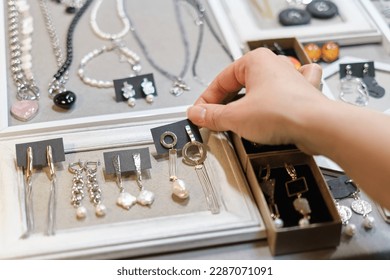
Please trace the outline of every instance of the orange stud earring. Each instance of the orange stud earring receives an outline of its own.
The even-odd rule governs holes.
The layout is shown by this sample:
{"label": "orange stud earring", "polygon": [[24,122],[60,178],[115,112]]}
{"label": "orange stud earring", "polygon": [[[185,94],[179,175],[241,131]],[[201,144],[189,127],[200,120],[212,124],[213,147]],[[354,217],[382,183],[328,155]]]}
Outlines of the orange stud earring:
{"label": "orange stud earring", "polygon": [[338,59],[339,55],[339,45],[336,43],[331,41],[326,43],[322,46],[321,52],[322,50],[322,60],[328,63],[332,62]]}
{"label": "orange stud earring", "polygon": [[307,55],[308,55],[312,62],[316,63],[317,62],[321,59],[321,55],[322,55],[321,49],[318,45],[313,43],[309,43],[304,46],[304,49]]}

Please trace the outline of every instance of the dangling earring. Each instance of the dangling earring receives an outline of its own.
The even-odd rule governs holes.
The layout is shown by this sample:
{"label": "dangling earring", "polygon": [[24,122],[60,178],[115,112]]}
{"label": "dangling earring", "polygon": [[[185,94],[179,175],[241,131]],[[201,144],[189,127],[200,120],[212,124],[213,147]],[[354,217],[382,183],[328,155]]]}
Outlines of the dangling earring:
{"label": "dangling earring", "polygon": [[340,99],[348,103],[359,106],[367,106],[369,100],[369,96],[366,84],[359,78],[352,75],[352,69],[351,65],[346,65],[345,69],[346,73],[345,77],[341,79],[341,86]]}
{"label": "dangling earring", "polygon": [[137,198],[137,202],[142,205],[145,206],[151,205],[154,201],[155,197],[154,193],[145,189],[144,188],[142,181],[141,166],[141,160],[140,153],[137,153],[132,155],[136,169],[136,179],[139,189],[140,189],[140,193]]}
{"label": "dangling earring", "polygon": [[369,95],[375,98],[379,98],[383,97],[385,93],[385,89],[379,85],[374,77],[369,74],[369,67],[370,67],[368,63],[364,63],[363,68],[363,81],[366,85],[368,89]]}
{"label": "dangling earring", "polygon": [[144,78],[142,83],[141,84],[142,89],[145,95],[145,96],[147,103],[153,103],[154,101],[154,97],[155,89],[152,82],[150,81],[146,78]]}
{"label": "dangling earring", "polygon": [[[351,209],[356,213],[363,216],[363,225],[365,229],[372,229],[374,226],[375,219],[371,216],[369,216],[369,212],[370,214],[372,210],[372,208],[371,204],[367,201],[361,199],[359,194],[360,192],[359,188],[356,186],[357,190],[352,195],[352,196],[354,200],[351,204]],[[346,181],[346,183],[355,184],[352,179]]]}
{"label": "dangling earring", "polygon": [[346,227],[345,228],[344,233],[349,236],[351,237],[355,235],[356,233],[356,225],[352,223],[349,223],[349,221],[352,216],[352,212],[350,208],[346,206],[342,205],[340,205],[338,201],[335,200],[336,209],[337,209],[339,215],[342,222],[342,225]]}
{"label": "dangling earring", "polygon": [[73,175],[71,191],[72,194],[71,203],[76,210],[76,215],[77,219],[83,219],[87,216],[87,212],[86,208],[82,205],[82,202],[84,198],[84,186],[85,186],[83,177],[82,173],[84,169],[81,162],[79,161],[80,162],[70,163],[68,169]]}
{"label": "dangling earring", "polygon": [[136,197],[125,191],[124,186],[123,188],[121,173],[122,173],[121,169],[120,158],[119,154],[113,157],[113,164],[115,169],[117,186],[118,186],[120,193],[120,194],[116,201],[117,205],[125,209],[125,210],[129,210],[136,202],[137,201]]}
{"label": "dangling earring", "polygon": [[263,168],[260,168],[259,174],[260,182],[260,186],[262,190],[266,197],[271,214],[271,218],[272,218],[276,228],[281,228],[285,225],[283,221],[280,217],[279,211],[276,203],[275,202],[274,194],[275,192],[275,179],[270,179],[271,172],[270,170],[270,166],[271,165],[267,164],[266,169],[266,173],[264,177],[261,177],[262,172]]}
{"label": "dangling earring", "polygon": [[136,94],[134,88],[132,84],[127,83],[127,81],[125,81],[121,90],[122,92],[122,96],[128,101],[128,105],[131,107],[134,107],[136,104],[136,100],[134,97]]}
{"label": "dangling earring", "polygon": [[87,161],[84,168],[86,172],[87,176],[87,184],[86,184],[91,202],[92,202],[95,207],[95,212],[96,216],[101,217],[105,216],[106,212],[106,208],[101,202],[102,195],[101,194],[101,190],[97,181],[97,168],[100,163],[99,161],[94,162],[92,161]]}

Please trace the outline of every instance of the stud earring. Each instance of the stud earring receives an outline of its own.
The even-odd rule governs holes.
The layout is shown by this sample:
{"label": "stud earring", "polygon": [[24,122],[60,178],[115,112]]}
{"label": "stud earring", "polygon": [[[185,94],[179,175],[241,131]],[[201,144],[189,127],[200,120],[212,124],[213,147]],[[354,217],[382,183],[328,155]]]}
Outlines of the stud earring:
{"label": "stud earring", "polygon": [[137,198],[137,202],[142,205],[145,206],[151,205],[154,201],[155,197],[154,193],[145,189],[142,182],[141,161],[140,153],[137,153],[132,155],[136,169],[136,178],[137,184],[140,190],[140,193]]}
{"label": "stud earring", "polygon": [[86,184],[90,199],[95,208],[95,213],[97,217],[101,217],[105,216],[107,208],[102,203],[102,197],[101,192],[102,192],[97,181],[97,171],[98,165],[101,163],[98,161],[87,161],[85,164],[84,168],[86,172],[87,176],[87,182]]}
{"label": "stud earring", "polygon": [[134,107],[136,104],[136,100],[134,97],[136,94],[133,85],[128,83],[129,82],[125,81],[121,90],[122,92],[122,96],[127,100],[128,104],[130,107]]}
{"label": "stud earring", "polygon": [[136,197],[127,192],[126,193],[122,182],[121,171],[120,157],[121,156],[117,155],[113,157],[113,164],[115,169],[116,177],[116,182],[120,192],[120,194],[116,201],[117,205],[121,207],[126,210],[129,210],[137,201]]}
{"label": "stud earring", "polygon": [[87,212],[86,208],[82,205],[82,202],[85,196],[84,193],[84,185],[85,187],[84,180],[83,175],[82,175],[84,168],[81,162],[79,161],[80,162],[70,163],[68,167],[69,172],[73,174],[72,184],[71,191],[71,203],[74,208],[76,208],[76,215],[77,219],[83,219],[87,216]]}
{"label": "stud earring", "polygon": [[345,68],[346,73],[345,77],[341,79],[341,86],[340,99],[348,103],[359,106],[367,106],[369,99],[369,95],[366,84],[359,78],[352,75],[352,67],[348,64]]}
{"label": "stud earring", "polygon": [[147,103],[153,103],[154,101],[154,97],[155,89],[152,82],[150,81],[146,78],[144,78],[142,83],[141,84],[142,89],[145,95],[145,96]]}

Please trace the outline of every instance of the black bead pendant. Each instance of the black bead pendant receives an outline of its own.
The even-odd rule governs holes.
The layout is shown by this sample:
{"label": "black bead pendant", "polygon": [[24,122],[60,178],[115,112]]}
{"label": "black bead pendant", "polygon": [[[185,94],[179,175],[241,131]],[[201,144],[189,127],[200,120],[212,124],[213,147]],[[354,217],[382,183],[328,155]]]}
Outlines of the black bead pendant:
{"label": "black bead pendant", "polygon": [[74,104],[76,100],[76,96],[73,92],[69,91],[65,91],[54,96],[53,100],[55,105],[64,109],[70,109]]}
{"label": "black bead pendant", "polygon": [[77,10],[76,7],[70,6],[68,6],[65,11],[67,12],[65,13],[71,14],[75,14]]}

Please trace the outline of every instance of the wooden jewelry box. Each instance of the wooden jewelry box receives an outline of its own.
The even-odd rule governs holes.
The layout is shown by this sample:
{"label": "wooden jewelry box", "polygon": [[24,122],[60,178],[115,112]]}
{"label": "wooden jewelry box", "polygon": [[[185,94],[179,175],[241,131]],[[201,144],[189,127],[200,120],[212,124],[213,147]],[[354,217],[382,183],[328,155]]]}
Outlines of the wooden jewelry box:
{"label": "wooden jewelry box", "polygon": [[[267,238],[271,253],[274,255],[278,255],[339,246],[341,231],[341,221],[331,195],[324,178],[313,158],[303,153],[292,145],[280,146],[263,146],[249,142],[233,134],[232,136],[236,151],[238,155],[267,228]],[[292,165],[296,172],[297,181],[304,178],[308,188],[302,192],[302,198],[307,199],[311,209],[309,225],[301,226],[299,220],[303,217],[294,207],[296,196],[289,197],[289,182],[294,181],[285,165]],[[269,200],[262,187],[264,183],[265,170],[268,164],[270,171],[269,178],[275,180],[274,199],[281,218],[285,224],[282,228],[276,226],[272,210],[269,206]]]}

